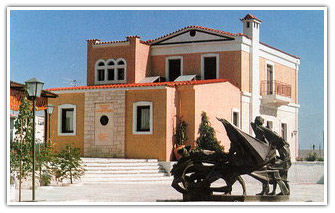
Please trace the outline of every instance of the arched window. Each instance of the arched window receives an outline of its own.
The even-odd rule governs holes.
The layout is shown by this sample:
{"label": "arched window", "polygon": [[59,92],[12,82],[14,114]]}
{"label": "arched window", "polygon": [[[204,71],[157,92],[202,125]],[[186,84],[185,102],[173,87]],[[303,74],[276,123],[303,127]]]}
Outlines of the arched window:
{"label": "arched window", "polygon": [[105,81],[105,62],[103,60],[99,60],[98,62],[97,60],[96,67],[96,79],[98,82],[102,82]]}
{"label": "arched window", "polygon": [[116,80],[115,75],[115,61],[113,59],[109,59],[107,62],[107,81],[112,81]]}
{"label": "arched window", "polygon": [[97,84],[120,83],[125,83],[126,81],[126,62],[124,59],[120,58],[115,61],[114,59],[109,59],[106,61],[102,60],[98,60],[96,63],[95,67],[96,77],[95,83]]}
{"label": "arched window", "polygon": [[122,81],[126,80],[126,63],[124,59],[119,59],[118,58],[116,67],[117,73],[117,80]]}

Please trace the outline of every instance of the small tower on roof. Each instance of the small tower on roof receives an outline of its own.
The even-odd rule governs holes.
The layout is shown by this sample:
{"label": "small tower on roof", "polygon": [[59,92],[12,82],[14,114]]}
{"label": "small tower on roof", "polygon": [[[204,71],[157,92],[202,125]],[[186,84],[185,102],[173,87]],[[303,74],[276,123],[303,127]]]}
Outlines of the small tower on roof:
{"label": "small tower on roof", "polygon": [[247,35],[251,39],[256,42],[260,41],[259,40],[259,35],[260,25],[262,21],[253,15],[249,14],[248,14],[241,20],[243,23],[243,34]]}

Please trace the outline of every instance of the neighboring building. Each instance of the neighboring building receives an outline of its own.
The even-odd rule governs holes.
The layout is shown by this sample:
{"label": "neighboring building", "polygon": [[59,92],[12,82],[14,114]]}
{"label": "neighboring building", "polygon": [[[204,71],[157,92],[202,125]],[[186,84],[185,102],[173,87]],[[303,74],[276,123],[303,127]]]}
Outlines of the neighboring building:
{"label": "neighboring building", "polygon": [[56,149],[63,147],[65,143],[72,143],[81,149],[83,156],[98,157],[156,158],[162,161],[172,160],[173,135],[176,124],[176,117],[181,117],[187,124],[187,144],[193,145],[197,137],[202,111],[207,113],[218,138],[228,151],[229,143],[222,125],[215,117],[225,118],[246,132],[253,134],[250,124],[256,116],[261,115],[268,126],[285,138],[291,146],[292,161],[297,157],[298,137],[298,82],[299,58],[272,47],[259,41],[261,20],[249,14],[242,19],[243,33],[235,34],[198,26],[190,26],[153,40],[143,41],[137,36],[128,36],[125,41],[102,42],[97,39],[87,40],[87,86],[48,89],[60,96],[56,99],[49,101],[56,106],[51,118],[51,137]]}
{"label": "neighboring building", "polygon": [[[18,114],[21,103],[22,98],[27,95],[26,94],[25,89],[25,85],[23,84],[12,81],[10,81],[10,111],[11,109],[10,118],[10,141],[12,142],[14,139],[16,135],[15,134],[15,128],[14,124]],[[43,113],[36,112],[35,117],[35,139],[36,143],[43,143],[45,139],[44,137],[45,133],[45,127],[44,129],[45,123],[44,116],[40,114],[42,114]],[[58,96],[57,95],[53,93],[48,91],[42,90],[41,95],[41,97],[37,98],[36,101],[36,111],[45,111],[45,115],[49,98],[55,98]]]}

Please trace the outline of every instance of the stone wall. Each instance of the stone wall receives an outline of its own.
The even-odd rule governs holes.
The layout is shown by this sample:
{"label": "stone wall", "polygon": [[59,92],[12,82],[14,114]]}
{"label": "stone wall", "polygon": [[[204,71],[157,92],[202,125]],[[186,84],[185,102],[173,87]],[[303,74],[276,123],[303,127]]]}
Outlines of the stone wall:
{"label": "stone wall", "polygon": [[[84,157],[125,157],[125,153],[124,149],[125,145],[125,90],[108,90],[106,91],[94,91],[85,93],[85,111],[84,120],[85,124],[84,135]],[[106,140],[100,140],[98,141],[97,128],[102,128],[99,126],[100,122],[100,118],[96,114],[101,112],[101,110],[97,110],[97,106],[98,104],[109,106],[105,110],[109,115],[109,122],[113,122],[111,128],[107,130],[106,135],[107,133],[109,137],[106,136]]]}

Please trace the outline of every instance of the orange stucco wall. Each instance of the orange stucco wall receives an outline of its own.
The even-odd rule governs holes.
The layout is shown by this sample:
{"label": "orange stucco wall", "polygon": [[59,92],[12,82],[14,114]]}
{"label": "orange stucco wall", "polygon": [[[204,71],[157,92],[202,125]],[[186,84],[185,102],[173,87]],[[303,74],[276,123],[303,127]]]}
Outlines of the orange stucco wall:
{"label": "orange stucco wall", "polygon": [[[201,75],[201,55],[210,53],[192,53],[190,54],[185,54],[165,55],[151,56],[151,72],[153,76],[157,76],[166,77],[166,58],[170,56],[183,56],[183,75],[188,75],[195,74],[200,77]],[[219,54],[219,78],[226,78],[235,85],[241,89],[241,68],[242,70],[241,63],[242,57],[248,59],[248,55],[239,51],[228,51],[224,52],[212,52],[215,54]],[[250,86],[245,82],[249,79],[244,79],[244,87],[248,88]],[[248,72],[249,68],[244,70],[244,72]],[[244,69],[246,66],[244,64]]]}
{"label": "orange stucco wall", "polygon": [[241,117],[240,102],[240,90],[229,82],[224,83],[220,83],[204,85],[189,85],[178,88],[178,98],[180,102],[178,106],[177,113],[187,124],[187,143],[193,146],[198,136],[198,130],[201,120],[201,113],[205,111],[212,125],[216,132],[217,138],[226,149],[228,151],[230,142],[227,137],[223,125],[215,117],[224,118],[232,122],[232,110],[236,109],[240,110],[240,115]]}
{"label": "orange stucco wall", "polygon": [[[76,147],[81,149],[81,154],[83,154],[84,136],[84,109],[85,93],[65,93],[63,94],[58,94],[59,96],[54,99],[49,99],[49,103],[55,106],[52,115],[51,113],[50,131],[51,129],[50,139],[53,144],[53,151],[57,152],[63,149],[66,144],[70,144]],[[63,104],[69,104],[76,105],[76,134],[73,136],[62,136],[58,135],[59,112],[58,107]]]}
{"label": "orange stucco wall", "polygon": [[101,45],[94,46],[92,41],[88,41],[87,46],[87,85],[95,85],[95,63],[100,59],[106,60],[111,59],[125,58],[127,65],[126,73],[126,78],[128,83],[135,83],[135,44],[136,43],[134,39],[129,39],[130,44],[126,45],[121,45],[122,43],[118,46],[99,46]]}
{"label": "orange stucco wall", "polygon": [[210,122],[216,133],[218,139],[225,148],[225,151],[228,151],[230,142],[227,136],[223,125],[215,117],[224,118],[231,122],[232,122],[232,117],[233,109],[240,111],[240,117],[241,119],[240,95],[240,91],[238,88],[227,82],[227,83],[212,84],[204,85],[199,85],[195,86],[195,116],[196,137],[198,137],[198,133],[197,131],[201,122],[201,116],[202,112],[206,112]]}
{"label": "orange stucco wall", "polygon": [[136,40],[135,62],[135,71],[136,69],[135,76],[135,83],[137,83],[139,82],[147,76],[150,76],[149,70],[150,60],[149,55],[150,51],[150,47],[151,46],[140,43],[139,40]]}
{"label": "orange stucco wall", "polygon": [[[297,77],[296,70],[278,63],[273,62],[274,66],[274,81],[278,81],[291,85],[291,99],[293,103],[297,103],[297,96],[298,98],[297,89]],[[266,59],[261,57],[260,60],[259,67],[260,65],[260,81],[266,80]]]}
{"label": "orange stucco wall", "polygon": [[245,92],[249,92],[251,91],[250,86],[250,54],[246,52],[242,51],[241,52],[241,91]]}
{"label": "orange stucco wall", "polygon": [[[127,91],[126,96],[126,124],[125,139],[126,143],[125,148],[125,156],[128,158],[155,158],[164,161],[168,161],[166,151],[166,130],[167,126],[166,122],[170,119],[167,119],[167,89],[150,89],[148,90],[131,90]],[[137,102],[139,101],[145,101],[152,102],[153,106],[153,133],[148,135],[142,134],[133,134],[133,103]]]}

